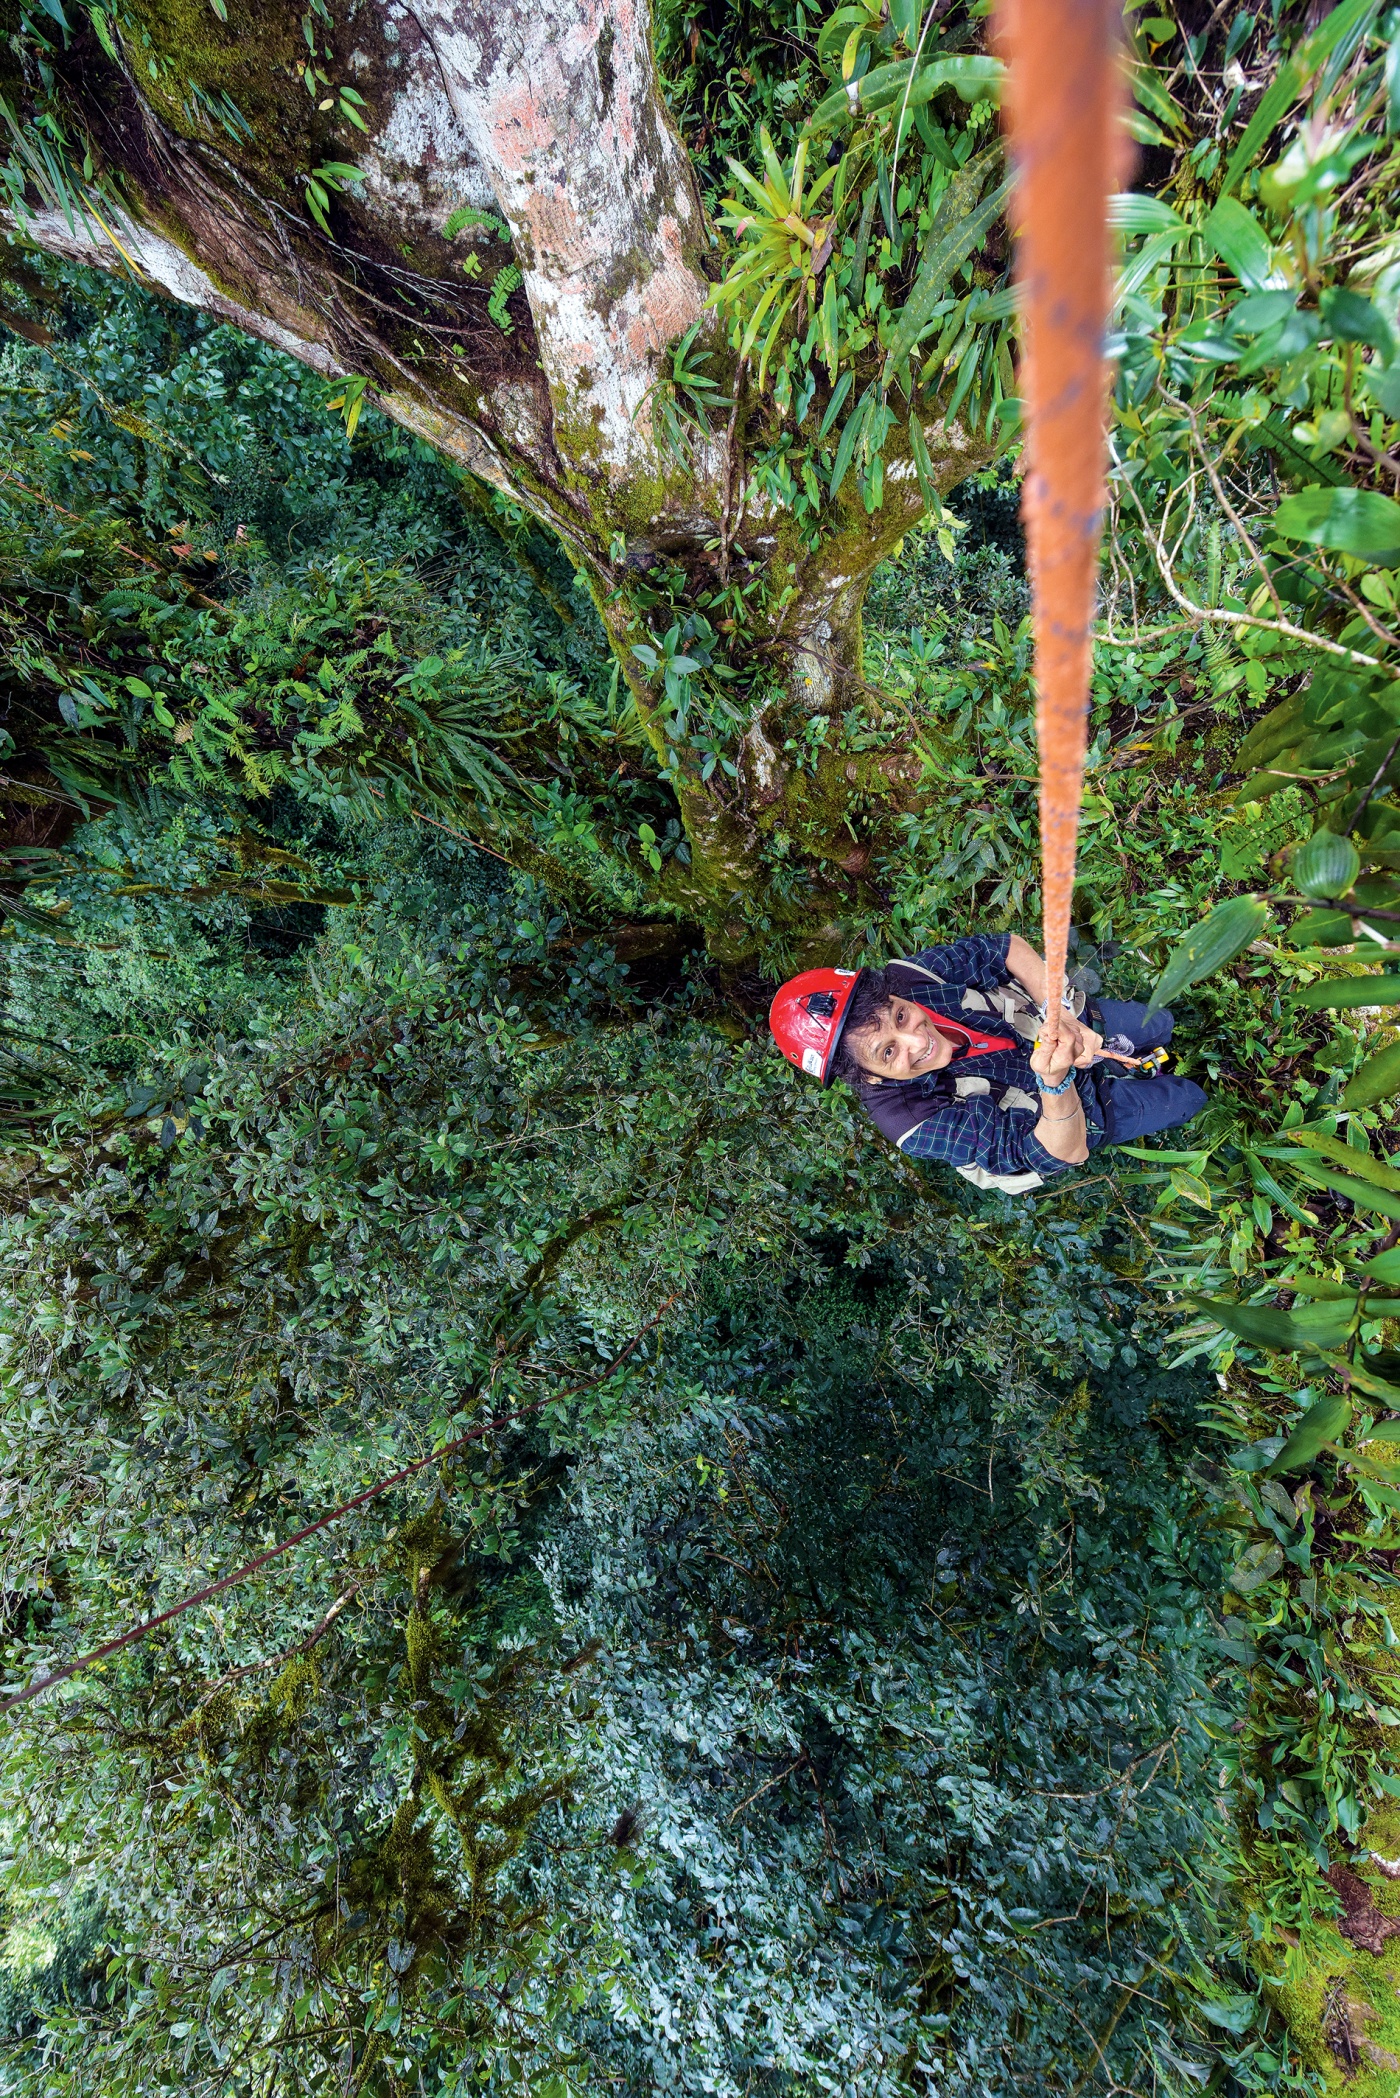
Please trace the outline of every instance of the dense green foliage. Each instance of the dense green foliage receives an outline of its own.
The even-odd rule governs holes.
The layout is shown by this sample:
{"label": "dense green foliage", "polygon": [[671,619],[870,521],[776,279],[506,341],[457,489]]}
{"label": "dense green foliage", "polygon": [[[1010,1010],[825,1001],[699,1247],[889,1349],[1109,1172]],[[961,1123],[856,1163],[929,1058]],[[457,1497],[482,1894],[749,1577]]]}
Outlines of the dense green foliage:
{"label": "dense green foliage", "polygon": [[[118,1628],[481,1418],[532,1410],[453,1465],[35,1710],[11,1735],[6,1786],[28,1829],[8,1895],[24,1948],[101,1908],[108,2001],[49,2013],[56,2036],[34,2089],[78,2090],[99,2035],[107,2089],[260,2089],[278,2050],[296,2089],[352,2059],[380,2088],[583,2087],[591,2074],[738,2091],[755,2070],[894,2090],[922,2063],[947,2090],[1056,2088],[1067,2010],[1097,2030],[1150,1960],[1211,1935],[1184,1860],[1198,1843],[1215,1561],[1190,1534],[1190,1487],[1172,1481],[1163,1439],[1190,1431],[1191,1391],[1131,1365],[1136,1304],[1108,1218],[1070,1198],[1057,1222],[988,1223],[896,1174],[839,1100],[805,1093],[755,1045],[734,1049],[675,1004],[632,1014],[605,953],[550,959],[560,926],[462,897],[453,861],[441,866],[430,934],[385,903],[345,945],[321,943],[315,1001],[265,1044],[209,1045],[179,1109],[163,1092],[38,1159],[4,1253],[10,1303],[10,1463],[32,1486],[6,1525],[12,1633],[35,1653]],[[1116,2022],[1125,2065],[1154,2041],[1150,2016]],[[496,986],[520,977],[530,1008],[502,1003]]]}
{"label": "dense green foliage", "polygon": [[[1191,1384],[1156,1376],[1135,1223],[1102,1180],[1019,1216],[894,1166],[835,1096],[812,1098],[737,1025],[719,978],[679,950],[638,980],[549,897],[414,815],[428,791],[361,766],[391,808],[328,786],[329,760],[290,765],[266,795],[232,764],[196,777],[153,710],[138,715],[130,782],[54,847],[4,945],[12,1011],[67,1047],[82,1076],[46,1145],[12,1152],[6,1250],[9,1679],[171,1602],[468,1425],[526,1405],[537,1411],[11,1723],[4,2075],[17,2091],[82,2089],[96,2046],[104,2089],[254,2090],[359,2075],[362,2088],[588,2086],[743,2089],[754,2075],[867,2089],[1056,2090],[1069,2063],[1212,2062],[1248,1977],[1200,1864],[1214,1691],[1216,1550],[1200,1541]],[[285,561],[242,516],[230,517],[213,582],[261,664],[351,576],[388,628],[505,654],[540,689],[583,649],[489,535],[442,506],[450,484],[410,458],[411,564],[331,543]],[[906,572],[927,576],[927,636],[871,635],[890,704],[919,705],[951,792],[942,833],[913,837],[901,919],[926,925],[932,868],[944,923],[984,910],[986,768],[1030,774],[1025,634],[987,650],[978,555],[951,588],[919,547]],[[175,587],[158,654],[85,660],[170,693],[205,675],[226,628]],[[81,339],[153,323],[133,294],[79,287]],[[1191,778],[1167,802],[1155,849],[1200,859]],[[30,675],[31,734],[62,735],[52,682]],[[470,831],[491,812],[466,784],[441,820]],[[1277,2039],[1227,2039],[1264,2076]],[[341,501],[347,537],[384,487]],[[978,498],[1005,542],[1005,495]],[[133,750],[95,723],[83,747]],[[56,626],[85,631],[74,592]]]}
{"label": "dense green foliage", "polygon": [[[125,287],[39,265],[12,296],[28,335],[4,351],[0,501],[9,1142],[0,1244],[5,1678],[14,1684],[189,1593],[451,1437],[526,1410],[218,1600],[11,1718],[4,1748],[0,2088],[20,2093],[520,2090],[1020,2093],[1314,2090],[1363,2060],[1335,1990],[1389,1987],[1336,1932],[1335,1865],[1362,1866],[1394,1796],[1397,1249],[1387,913],[1400,908],[1394,574],[1393,22],[1348,0],[1317,24],[1280,7],[1183,34],[1164,14],[1132,27],[1144,167],[1123,224],[1114,493],[1076,913],[1085,980],[1127,997],[1157,975],[1212,1104],[1177,1148],[1144,1146],[1016,1206],[915,1171],[874,1144],[842,1096],[806,1094],[760,1040],[764,983],[707,959],[688,870],[686,766],[723,782],[772,666],[726,682],[752,576],[665,635],[685,578],[642,582],[665,733],[558,551],[367,408],[349,434],[287,360]],[[717,216],[744,166],[786,212],[805,126],[835,222],[826,281],[756,223],[729,226],[727,320],[775,419],[765,486],[812,535],[849,474],[875,516],[885,454],[920,387],[976,401],[989,450],[1011,440],[1001,235],[958,259],[899,356],[942,206],[993,136],[981,98],[864,103],[848,132],[820,113],[834,79],[911,78],[921,16],[784,5],[662,9],[657,52]],[[737,951],[776,963],[838,903],[849,955],[1036,917],[1033,702],[1013,463],[975,476],[875,574],[859,682],[833,712],[769,714],[809,828],[773,813]],[[694,342],[676,352],[674,443],[720,412]],[[954,9],[921,64],[960,57]]]}

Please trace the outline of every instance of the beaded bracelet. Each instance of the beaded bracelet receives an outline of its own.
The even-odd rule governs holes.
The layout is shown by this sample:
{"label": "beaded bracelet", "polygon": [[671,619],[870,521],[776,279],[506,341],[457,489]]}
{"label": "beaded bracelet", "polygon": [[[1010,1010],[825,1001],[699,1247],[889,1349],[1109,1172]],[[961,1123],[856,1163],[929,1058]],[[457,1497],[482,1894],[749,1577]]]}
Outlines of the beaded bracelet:
{"label": "beaded bracelet", "polygon": [[1039,1089],[1043,1094],[1053,1096],[1062,1095],[1069,1090],[1074,1082],[1075,1073],[1073,1068],[1059,1085],[1048,1085],[1038,1073],[1036,1081]]}

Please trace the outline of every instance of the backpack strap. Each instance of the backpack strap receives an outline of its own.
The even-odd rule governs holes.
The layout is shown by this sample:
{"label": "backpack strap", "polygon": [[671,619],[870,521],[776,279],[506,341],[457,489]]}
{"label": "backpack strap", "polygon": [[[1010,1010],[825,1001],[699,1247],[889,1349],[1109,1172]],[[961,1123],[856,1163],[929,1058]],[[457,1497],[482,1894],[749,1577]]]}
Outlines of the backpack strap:
{"label": "backpack strap", "polygon": [[[1041,1025],[1038,1005],[1020,983],[1009,980],[989,991],[971,986],[964,988],[961,1003],[964,1010],[971,1012],[993,1012],[1011,1029],[1024,1040],[1035,1041]],[[903,959],[891,965],[947,988],[946,981],[922,965],[907,959]],[[1083,1014],[1086,1002],[1083,990],[1077,988],[1067,992],[1067,1005],[1076,1018]]]}

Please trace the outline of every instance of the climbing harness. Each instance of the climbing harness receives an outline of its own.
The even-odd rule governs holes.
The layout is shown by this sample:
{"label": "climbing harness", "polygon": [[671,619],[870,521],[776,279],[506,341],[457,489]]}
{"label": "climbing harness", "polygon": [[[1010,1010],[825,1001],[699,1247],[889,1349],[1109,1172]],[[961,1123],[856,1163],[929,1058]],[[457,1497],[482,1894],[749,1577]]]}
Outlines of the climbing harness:
{"label": "climbing harness", "polygon": [[1158,1047],[1143,1056],[1124,1060],[1125,1068],[1131,1075],[1141,1078],[1155,1077],[1165,1070],[1170,1061],[1170,1053],[1166,1047]]}
{"label": "climbing harness", "polygon": [[1108,373],[1103,347],[1109,307],[1108,199],[1123,176],[1117,0],[999,0],[997,31],[1009,68],[1005,109],[1014,166],[1018,277],[1022,291],[1025,336],[1021,375],[1028,466],[1023,495],[1034,625],[1047,1039],[1057,1041],[1068,951],[1092,661],[1091,633],[1105,477],[1105,414]]}

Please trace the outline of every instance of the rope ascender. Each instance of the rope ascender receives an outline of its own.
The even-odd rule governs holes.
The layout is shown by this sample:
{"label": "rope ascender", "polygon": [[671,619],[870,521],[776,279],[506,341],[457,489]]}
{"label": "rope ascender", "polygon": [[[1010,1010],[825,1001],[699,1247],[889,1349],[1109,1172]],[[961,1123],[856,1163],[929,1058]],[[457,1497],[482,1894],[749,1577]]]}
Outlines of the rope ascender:
{"label": "rope ascender", "polygon": [[1034,626],[1044,949],[1047,970],[1045,1039],[1058,1039],[1067,962],[1092,665],[1092,624],[1105,483],[1108,368],[1103,346],[1110,302],[1109,198],[1122,176],[1126,137],[1118,121],[1122,85],[1118,7],[1113,0],[998,0],[998,41],[1009,63],[1005,113],[1014,166],[1017,273],[1023,294],[1024,350],[1021,372],[1027,464],[1023,495]]}

